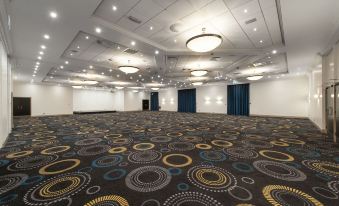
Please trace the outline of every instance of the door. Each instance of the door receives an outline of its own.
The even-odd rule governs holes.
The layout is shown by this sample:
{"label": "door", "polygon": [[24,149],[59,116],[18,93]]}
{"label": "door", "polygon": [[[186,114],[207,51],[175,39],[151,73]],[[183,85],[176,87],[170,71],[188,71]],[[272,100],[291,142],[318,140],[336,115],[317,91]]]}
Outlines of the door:
{"label": "door", "polygon": [[151,92],[151,111],[159,111],[159,105],[158,96],[158,92]]}
{"label": "door", "polygon": [[27,97],[13,97],[13,114],[14,116],[18,116],[31,115],[31,98]]}
{"label": "door", "polygon": [[190,112],[195,113],[196,111],[196,89],[185,89],[183,90],[178,90],[178,112]]}
{"label": "door", "polygon": [[143,111],[148,111],[149,109],[149,100],[142,100],[142,105]]}
{"label": "door", "polygon": [[328,137],[331,139],[333,139],[333,134],[334,128],[333,124],[334,122],[334,110],[333,106],[334,94],[334,90],[333,86],[326,88],[326,104],[325,102],[326,108],[326,125]]}
{"label": "door", "polygon": [[236,85],[228,85],[227,88],[227,114],[230,115],[236,115],[249,116],[249,84],[240,84]]}

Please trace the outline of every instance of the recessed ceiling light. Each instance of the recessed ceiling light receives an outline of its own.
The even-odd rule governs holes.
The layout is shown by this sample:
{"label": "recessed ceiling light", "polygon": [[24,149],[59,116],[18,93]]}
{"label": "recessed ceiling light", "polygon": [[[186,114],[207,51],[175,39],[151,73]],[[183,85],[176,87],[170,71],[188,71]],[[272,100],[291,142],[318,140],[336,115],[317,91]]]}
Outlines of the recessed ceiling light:
{"label": "recessed ceiling light", "polygon": [[174,40],[175,44],[177,41],[175,38]]}
{"label": "recessed ceiling light", "polygon": [[157,50],[156,49],[155,54],[159,54],[159,51]]}
{"label": "recessed ceiling light", "polygon": [[53,79],[55,77],[51,76],[50,75],[50,79]]}
{"label": "recessed ceiling light", "polygon": [[117,9],[117,8],[114,4],[112,7],[113,12],[114,11],[118,10]]}
{"label": "recessed ceiling light", "polygon": [[257,28],[254,28],[253,31],[257,31]]}
{"label": "recessed ceiling light", "polygon": [[258,41],[261,43],[263,43],[263,40]]}
{"label": "recessed ceiling light", "polygon": [[136,42],[134,41],[132,41],[131,44],[133,46],[135,46]]}
{"label": "recessed ceiling light", "polygon": [[40,55],[44,55],[44,52],[42,51],[39,52]]}
{"label": "recessed ceiling light", "polygon": [[96,33],[101,33],[102,31],[102,29],[98,27],[95,28]]}
{"label": "recessed ceiling light", "polygon": [[63,67],[65,66],[60,66],[61,69],[65,68]]}
{"label": "recessed ceiling light", "polygon": [[100,73],[103,75],[104,75],[104,72]]}
{"label": "recessed ceiling light", "polygon": [[88,71],[84,69],[81,71],[85,72]]}
{"label": "recessed ceiling light", "polygon": [[40,62],[36,62],[36,65],[40,65]]}
{"label": "recessed ceiling light", "polygon": [[35,77],[37,75],[34,74],[31,76]]}
{"label": "recessed ceiling light", "polygon": [[91,69],[93,69],[93,66],[91,65],[88,67]]}
{"label": "recessed ceiling light", "polygon": [[65,61],[66,66],[68,64],[70,63],[67,61]]}
{"label": "recessed ceiling light", "polygon": [[117,77],[119,78],[120,76],[118,73]]}
{"label": "recessed ceiling light", "polygon": [[110,69],[109,72],[112,72],[114,70]]}
{"label": "recessed ceiling light", "polygon": [[89,36],[84,37],[87,39],[89,39]]}
{"label": "recessed ceiling light", "polygon": [[44,45],[39,46],[42,48],[40,49],[46,49],[46,46]]}
{"label": "recessed ceiling light", "polygon": [[244,13],[247,13],[249,11],[246,9],[244,9]]}
{"label": "recessed ceiling light", "polygon": [[43,37],[46,39],[50,39],[50,36],[48,34],[44,34]]}
{"label": "recessed ceiling light", "polygon": [[43,58],[40,56],[36,57],[40,60]]}
{"label": "recessed ceiling light", "polygon": [[117,49],[120,50],[120,46],[118,46]]}
{"label": "recessed ceiling light", "polygon": [[153,26],[150,26],[150,30],[153,30]]}
{"label": "recessed ceiling light", "polygon": [[272,53],[272,54],[276,54],[277,52],[277,50],[273,50]]}
{"label": "recessed ceiling light", "polygon": [[80,46],[77,46],[77,49],[80,49]]}
{"label": "recessed ceiling light", "polygon": [[56,19],[58,17],[58,13],[54,11],[51,11],[49,14],[51,18]]}

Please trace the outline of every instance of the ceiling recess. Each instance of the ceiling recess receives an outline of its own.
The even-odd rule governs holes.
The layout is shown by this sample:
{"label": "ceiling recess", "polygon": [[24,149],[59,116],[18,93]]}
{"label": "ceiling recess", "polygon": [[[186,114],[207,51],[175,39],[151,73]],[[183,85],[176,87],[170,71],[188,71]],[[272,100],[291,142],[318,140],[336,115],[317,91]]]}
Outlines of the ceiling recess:
{"label": "ceiling recess", "polygon": [[128,16],[128,19],[133,22],[139,24],[141,24],[143,22],[137,18],[132,16]]}
{"label": "ceiling recess", "polygon": [[257,20],[258,19],[255,18],[245,21],[245,25],[246,23],[247,25],[253,23],[257,21]]}

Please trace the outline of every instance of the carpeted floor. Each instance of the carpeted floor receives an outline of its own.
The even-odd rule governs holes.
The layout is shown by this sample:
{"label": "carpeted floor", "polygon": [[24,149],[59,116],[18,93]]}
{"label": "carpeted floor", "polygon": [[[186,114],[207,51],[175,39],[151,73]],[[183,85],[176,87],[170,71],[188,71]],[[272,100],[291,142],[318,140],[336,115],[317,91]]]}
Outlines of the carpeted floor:
{"label": "carpeted floor", "polygon": [[339,205],[339,147],[323,140],[324,137],[310,121],[305,119],[266,118],[256,117],[238,117],[216,114],[193,114],[162,112],[129,112],[108,114],[63,116],[15,119],[16,126],[4,148],[0,150],[0,205],[50,205],[120,206],[154,206],[158,205],[171,206],[231,205],[256,206],[268,205],[315,206],[325,205],[332,206]]}

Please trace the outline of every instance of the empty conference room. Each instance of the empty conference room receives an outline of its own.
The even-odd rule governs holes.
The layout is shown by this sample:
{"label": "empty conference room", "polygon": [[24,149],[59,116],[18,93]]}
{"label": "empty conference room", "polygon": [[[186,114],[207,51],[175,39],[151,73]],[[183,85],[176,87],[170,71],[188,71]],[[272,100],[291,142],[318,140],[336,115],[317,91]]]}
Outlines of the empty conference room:
{"label": "empty conference room", "polygon": [[339,0],[0,0],[0,206],[339,206]]}

